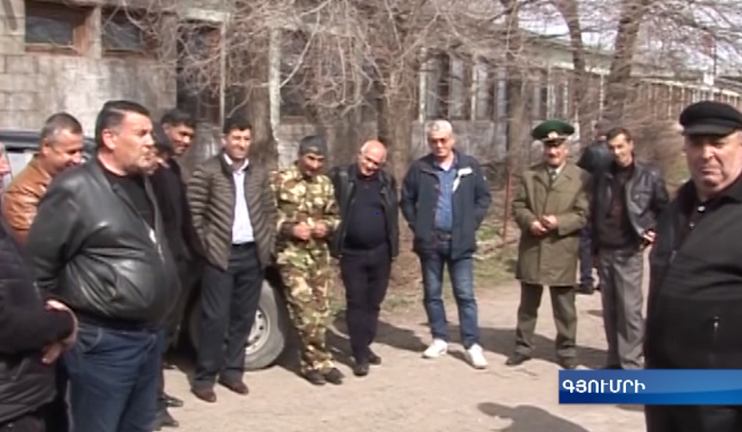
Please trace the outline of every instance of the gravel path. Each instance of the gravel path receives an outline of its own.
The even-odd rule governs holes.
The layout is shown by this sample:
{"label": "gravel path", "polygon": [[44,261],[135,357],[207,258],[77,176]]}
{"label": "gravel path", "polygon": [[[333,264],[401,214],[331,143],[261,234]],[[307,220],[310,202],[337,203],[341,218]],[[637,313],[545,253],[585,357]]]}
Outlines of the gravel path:
{"label": "gravel path", "polygon": [[[491,366],[486,371],[476,371],[464,363],[461,346],[454,343],[449,356],[435,360],[424,360],[419,356],[429,339],[421,307],[400,316],[384,316],[375,350],[383,359],[383,365],[374,368],[369,376],[361,379],[354,377],[340,354],[340,368],[349,375],[343,386],[314,387],[296,376],[289,360],[263,371],[249,373],[245,378],[252,392],[246,397],[238,396],[221,387],[217,388],[218,403],[204,404],[189,393],[186,375],[181,370],[168,371],[166,380],[168,392],[185,400],[185,407],[171,411],[181,424],[180,431],[325,432],[330,429],[346,432],[358,431],[455,432],[480,431],[537,432],[638,432],[644,430],[643,413],[639,407],[558,405],[558,367],[554,362],[553,349],[554,328],[547,291],[542,302],[535,359],[515,368],[505,367],[504,362],[512,347],[519,290],[515,282],[506,285],[479,293],[480,321],[482,329],[482,343]],[[578,296],[579,321],[578,330],[579,358],[585,367],[598,368],[604,363],[604,339],[599,295]],[[331,342],[338,349],[345,350],[347,346],[343,323],[338,320]],[[457,323],[455,306],[448,302],[451,323]],[[452,324],[451,333],[454,342],[458,340],[458,327]]]}

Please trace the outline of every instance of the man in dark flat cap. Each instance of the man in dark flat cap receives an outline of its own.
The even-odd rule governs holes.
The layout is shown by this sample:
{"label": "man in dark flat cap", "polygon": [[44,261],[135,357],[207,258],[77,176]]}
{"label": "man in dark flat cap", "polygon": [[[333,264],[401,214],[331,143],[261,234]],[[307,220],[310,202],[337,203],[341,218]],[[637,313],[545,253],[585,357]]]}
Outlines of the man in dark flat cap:
{"label": "man in dark flat cap", "polygon": [[521,231],[516,276],[521,282],[521,295],[516,332],[516,344],[514,353],[505,363],[511,367],[530,360],[537,317],[544,286],[549,286],[557,330],[556,349],[560,365],[566,369],[573,369],[577,366],[576,351],[576,334],[577,316],[575,306],[575,289],[580,233],[587,221],[589,208],[587,192],[589,185],[589,174],[567,159],[569,149],[566,140],[575,130],[570,124],[556,120],[550,120],[542,123],[533,130],[532,136],[543,143],[544,161],[530,168],[524,172],[513,202],[513,216]]}
{"label": "man in dark flat cap", "polygon": [[[742,114],[732,106],[714,101],[702,101],[689,106],[680,114],[680,123],[684,129],[684,150],[691,179],[680,188],[676,198],[658,220],[655,243],[650,256],[650,280],[644,348],[646,369],[742,369],[742,260],[742,223],[742,178]],[[742,406],[645,406],[647,432],[737,432],[742,430]]]}

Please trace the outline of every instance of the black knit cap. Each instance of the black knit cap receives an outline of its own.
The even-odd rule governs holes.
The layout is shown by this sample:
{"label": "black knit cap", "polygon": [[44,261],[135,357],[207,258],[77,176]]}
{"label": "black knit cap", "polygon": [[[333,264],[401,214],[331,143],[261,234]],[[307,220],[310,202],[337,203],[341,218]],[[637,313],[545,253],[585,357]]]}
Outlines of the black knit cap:
{"label": "black knit cap", "polygon": [[299,143],[299,155],[302,156],[309,154],[321,157],[326,157],[328,153],[328,147],[326,141],[322,137],[315,135],[311,135],[303,138]]}
{"label": "black knit cap", "polygon": [[679,118],[679,123],[684,127],[683,134],[690,136],[697,135],[726,136],[734,132],[742,129],[742,113],[734,107],[725,103],[713,101],[701,101],[690,105],[684,109]]}

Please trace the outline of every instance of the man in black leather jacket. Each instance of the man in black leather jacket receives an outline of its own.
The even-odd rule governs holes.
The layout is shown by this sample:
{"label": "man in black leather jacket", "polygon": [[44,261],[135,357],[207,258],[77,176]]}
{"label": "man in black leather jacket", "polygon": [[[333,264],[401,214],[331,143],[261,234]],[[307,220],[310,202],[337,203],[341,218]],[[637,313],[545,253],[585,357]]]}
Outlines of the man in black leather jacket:
{"label": "man in black leather jacket", "polygon": [[121,431],[151,431],[155,420],[158,375],[161,363],[159,330],[175,302],[179,289],[175,267],[163,233],[162,219],[148,179],[142,174],[150,167],[153,156],[152,122],[147,109],[136,103],[127,101],[110,101],[104,105],[96,120],[97,157],[90,162],[66,172],[55,178],[43,199],[29,234],[27,246],[39,289],[73,309],[80,322],[76,345],[62,357],[69,373],[71,414],[75,432]]}
{"label": "man in black leather jacket", "polygon": [[341,277],[346,291],[347,310],[346,317],[352,353],[355,361],[353,371],[356,376],[368,375],[370,364],[379,365],[382,359],[370,349],[377,330],[380,308],[385,297],[391,272],[392,260],[398,255],[398,194],[394,177],[381,169],[386,161],[387,150],[380,141],[368,141],[360,149],[356,164],[334,168],[330,174],[340,212],[341,222],[331,242],[331,254],[340,260]]}
{"label": "man in black leather jacket", "polygon": [[592,238],[592,249],[602,286],[601,290],[604,324],[608,348],[607,369],[639,369],[643,367],[641,360],[644,322],[642,317],[643,301],[642,287],[644,263],[644,249],[654,242],[654,229],[658,218],[668,205],[669,197],[662,177],[654,170],[635,160],[633,151],[634,147],[630,132],[624,128],[619,127],[610,130],[605,137],[614,157],[614,163],[605,171],[597,173],[593,179],[593,195],[591,200]]}

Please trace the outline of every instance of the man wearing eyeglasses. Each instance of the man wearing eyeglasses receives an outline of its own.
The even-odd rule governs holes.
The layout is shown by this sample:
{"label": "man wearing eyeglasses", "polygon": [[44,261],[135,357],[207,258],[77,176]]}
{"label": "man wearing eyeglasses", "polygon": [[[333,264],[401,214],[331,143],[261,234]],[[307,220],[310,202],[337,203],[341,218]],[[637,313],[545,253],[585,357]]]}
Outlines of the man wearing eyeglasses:
{"label": "man wearing eyeglasses", "polygon": [[346,318],[352,353],[355,361],[353,371],[356,376],[364,376],[369,373],[370,365],[379,365],[382,359],[369,348],[376,334],[381,304],[385,297],[390,276],[392,260],[398,255],[398,211],[396,183],[393,176],[381,169],[386,162],[387,150],[381,142],[373,140],[365,143],[359,151],[356,163],[334,168],[331,172],[336,198],[340,211],[341,222],[331,242],[331,254],[340,260],[341,275],[346,292],[347,307]]}

